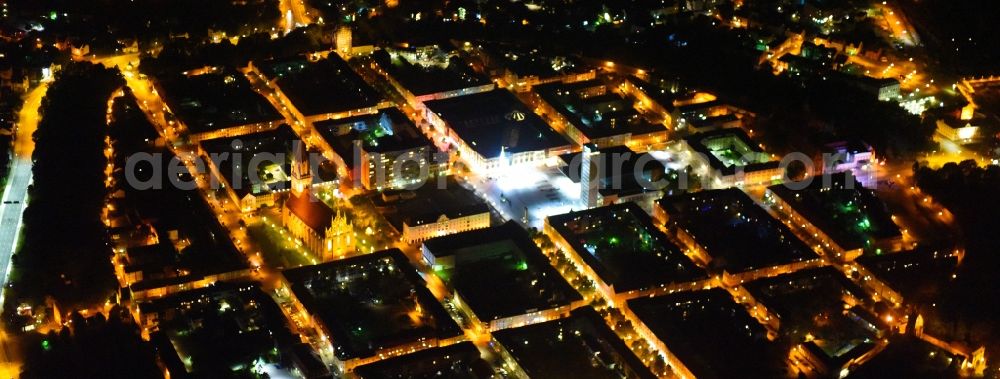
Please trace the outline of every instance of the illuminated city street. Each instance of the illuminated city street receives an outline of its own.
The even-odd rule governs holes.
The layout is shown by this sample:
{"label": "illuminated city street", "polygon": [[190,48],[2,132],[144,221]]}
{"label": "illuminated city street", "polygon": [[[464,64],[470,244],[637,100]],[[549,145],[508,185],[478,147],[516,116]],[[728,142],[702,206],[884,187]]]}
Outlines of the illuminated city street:
{"label": "illuminated city street", "polygon": [[293,29],[311,24],[315,18],[312,11],[308,10],[304,0],[280,0],[278,9],[280,10],[281,18],[280,26],[286,35]]}
{"label": "illuminated city street", "polygon": [[[26,95],[24,105],[19,117],[18,129],[13,151],[13,159],[9,175],[3,193],[3,202],[0,206],[0,270],[3,274],[2,282],[6,288],[6,282],[10,272],[10,263],[11,255],[16,251],[22,219],[23,212],[28,202],[27,194],[28,188],[31,183],[32,171],[31,155],[34,148],[34,143],[32,136],[38,124],[40,117],[38,110],[47,88],[48,84],[44,83]],[[4,299],[0,294],[0,305]]]}
{"label": "illuminated city street", "polygon": [[[2,287],[7,288],[7,279],[10,273],[12,254],[16,251],[21,227],[23,212],[27,204],[27,191],[31,181],[32,172],[31,157],[34,146],[32,135],[40,118],[38,110],[49,84],[44,83],[26,95],[23,109],[19,115],[18,132],[14,144],[13,159],[6,185],[3,191],[3,202],[0,206],[0,252],[0,269],[3,274]],[[17,377],[18,369],[16,357],[11,349],[11,341],[7,336],[6,328],[0,328],[0,376],[11,378]],[[0,289],[0,306],[6,298]]]}
{"label": "illuminated city street", "polygon": [[908,46],[915,46],[920,44],[920,39],[912,25],[906,19],[904,15],[898,14],[885,0],[881,4],[877,5],[877,9],[881,12],[883,19],[883,26],[890,30],[893,37],[900,41]]}

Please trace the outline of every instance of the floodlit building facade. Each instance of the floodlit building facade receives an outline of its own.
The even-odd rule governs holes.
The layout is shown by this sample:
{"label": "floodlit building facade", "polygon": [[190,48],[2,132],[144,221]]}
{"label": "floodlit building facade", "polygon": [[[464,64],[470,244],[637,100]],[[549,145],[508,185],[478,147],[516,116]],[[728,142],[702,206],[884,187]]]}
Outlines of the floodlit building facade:
{"label": "floodlit building facade", "polygon": [[451,140],[459,157],[475,171],[488,172],[520,165],[536,165],[544,162],[547,158],[570,151],[570,144],[566,140],[509,92],[505,90],[495,90],[483,93],[427,102],[425,117],[436,129]]}
{"label": "floodlit building facade", "polygon": [[336,212],[311,193],[312,179],[310,164],[304,156],[304,150],[300,144],[295,153],[295,158],[292,164],[292,189],[282,211],[282,225],[287,229],[309,249],[320,256],[326,261],[352,253],[356,251],[356,239],[352,222],[348,220],[338,209]]}
{"label": "floodlit building facade", "polygon": [[679,152],[688,155],[694,168],[699,172],[706,173],[709,180],[702,183],[709,188],[750,187],[780,183],[784,178],[785,172],[779,161],[775,160],[749,137],[743,129],[722,129],[711,132],[697,134],[682,140],[677,145]]}

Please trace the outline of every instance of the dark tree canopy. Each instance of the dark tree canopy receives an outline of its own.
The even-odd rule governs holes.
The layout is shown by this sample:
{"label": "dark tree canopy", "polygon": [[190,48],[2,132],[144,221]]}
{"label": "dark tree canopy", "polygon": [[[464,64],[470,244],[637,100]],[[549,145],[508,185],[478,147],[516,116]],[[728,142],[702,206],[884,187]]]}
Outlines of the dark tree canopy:
{"label": "dark tree canopy", "polygon": [[140,338],[139,331],[126,310],[117,307],[111,310],[108,320],[101,313],[86,319],[77,313],[73,313],[71,326],[65,327],[58,332],[52,331],[45,335],[34,335],[24,338],[23,345],[25,358],[20,377],[24,379],[59,378],[96,378],[108,379],[119,378],[124,379],[163,378],[157,366],[151,346]]}
{"label": "dark tree canopy", "polygon": [[936,318],[927,326],[938,328],[935,331],[959,340],[964,340],[975,346],[986,345],[987,351],[997,351],[1000,347],[1000,330],[996,326],[996,320],[1000,318],[1000,285],[995,276],[1000,269],[1000,240],[995,236],[1000,227],[1000,220],[996,216],[1000,210],[1000,201],[995,194],[1000,193],[1000,166],[978,167],[974,161],[966,161],[959,164],[949,163],[936,170],[920,166],[915,173],[915,178],[920,188],[946,207],[953,213],[965,237],[966,251],[965,259],[959,267],[956,278],[946,285],[934,310]]}
{"label": "dark tree canopy", "polygon": [[87,63],[75,63],[67,66],[50,86],[41,108],[42,119],[33,137],[36,145],[33,155],[33,183],[29,190],[29,204],[24,214],[23,240],[13,260],[12,286],[9,290],[8,309],[24,301],[39,305],[49,297],[66,310],[105,302],[117,286],[110,260],[110,251],[101,217],[106,191],[104,169],[107,162],[104,151],[107,134],[106,112],[107,102],[112,92],[125,84],[117,72]]}

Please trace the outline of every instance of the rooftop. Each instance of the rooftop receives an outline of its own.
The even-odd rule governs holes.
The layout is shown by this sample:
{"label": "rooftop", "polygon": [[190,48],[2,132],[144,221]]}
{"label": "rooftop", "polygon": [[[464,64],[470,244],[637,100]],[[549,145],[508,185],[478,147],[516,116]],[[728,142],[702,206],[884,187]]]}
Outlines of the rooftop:
{"label": "rooftop", "polygon": [[851,250],[861,248],[870,253],[881,253],[881,249],[876,249],[876,243],[881,239],[901,237],[901,230],[892,220],[891,215],[886,205],[877,198],[873,190],[866,189],[851,176],[845,175],[834,175],[828,186],[821,180],[813,180],[806,189],[794,190],[784,185],[775,185],[767,188],[773,193],[789,205],[807,220],[830,236],[836,244],[847,250]]}
{"label": "rooftop", "polygon": [[639,135],[667,131],[663,124],[654,124],[633,108],[634,100],[624,97],[613,91],[599,79],[580,82],[566,83],[558,82],[536,86],[535,89],[541,98],[553,107],[590,140],[626,134]]}
{"label": "rooftop", "polygon": [[[140,258],[143,254],[134,250],[132,257],[138,259],[134,268],[143,271],[143,279],[130,287],[135,290],[154,288],[169,284],[181,283],[198,279],[206,275],[223,273],[249,268],[246,259],[226,236],[228,232],[220,223],[204,198],[194,193],[180,189],[172,185],[166,185],[161,188],[139,190],[126,185],[123,209],[131,209],[140,219],[150,221],[158,234],[161,246],[140,249],[154,249],[152,253]],[[168,150],[153,150],[160,154],[165,168],[174,157]],[[163,170],[161,181],[177,180]],[[138,172],[144,171],[140,165]],[[122,262],[127,265],[132,263]]]}
{"label": "rooftop", "polygon": [[845,296],[861,300],[867,298],[865,291],[849,280],[837,269],[827,266],[750,282],[744,286],[756,299],[780,318],[782,332],[792,343],[813,342],[813,349],[817,349],[832,363],[844,357],[853,356],[872,347],[868,344],[880,336],[878,331],[886,328],[875,315],[844,301]]}
{"label": "rooftop", "polygon": [[541,79],[545,79],[563,75],[578,74],[586,72],[592,69],[573,56],[556,54],[540,50],[536,47],[527,48],[507,44],[488,42],[481,46],[495,59],[499,61],[500,65],[519,76],[536,76]]}
{"label": "rooftop", "polygon": [[451,265],[434,264],[435,274],[455,289],[480,320],[488,321],[566,305],[581,299],[580,295],[571,287],[551,265],[523,228],[511,220],[501,226],[465,232],[431,239],[424,242],[424,249],[439,259],[446,256],[455,258]]}
{"label": "rooftop", "polygon": [[862,256],[856,261],[876,275],[875,276],[895,290],[900,292],[907,301],[935,301],[943,290],[941,283],[948,283],[958,267],[958,258],[951,248],[942,249],[929,246],[921,246],[914,250],[889,254]]}
{"label": "rooftop", "polygon": [[424,104],[436,114],[474,150],[486,159],[498,157],[502,149],[511,154],[515,153],[545,150],[567,146],[570,144],[558,133],[507,90],[499,89],[493,91],[439,100],[428,101]]}
{"label": "rooftop", "polygon": [[435,46],[401,49],[389,48],[375,53],[374,57],[379,66],[415,96],[420,96],[487,85],[492,83],[489,78],[474,71],[453,52],[446,52]]}
{"label": "rooftop", "polygon": [[285,325],[285,318],[276,303],[255,283],[242,284],[228,283],[219,283],[213,286],[189,291],[139,304],[142,314],[157,314],[157,330],[151,339],[156,345],[158,353],[164,362],[178,364],[187,373],[199,377],[211,377],[219,375],[232,375],[233,370],[249,374],[258,358],[269,364],[280,362],[278,346],[291,346],[298,340]]}
{"label": "rooftop", "polygon": [[581,379],[600,378],[656,378],[652,374],[616,334],[606,325],[604,320],[590,306],[573,310],[570,317],[512,329],[503,330],[493,333],[494,338],[503,345],[529,377],[546,378],[566,377],[571,371],[573,377]]}
{"label": "rooftop", "polygon": [[[290,168],[293,146],[300,141],[290,127],[284,124],[273,130],[250,134],[237,137],[230,137],[201,141],[201,146],[208,153],[227,158],[217,161],[218,168],[228,186],[233,189],[240,198],[247,194],[257,195],[290,188]],[[333,180],[336,176],[336,171],[327,164],[320,164],[320,180]]]}
{"label": "rooftop", "polygon": [[342,360],[371,356],[382,350],[429,338],[448,338],[462,334],[459,328],[429,291],[415,269],[397,248],[311,266],[306,266],[283,271],[283,275],[291,286],[291,290],[309,314],[317,320],[330,335],[336,356]]}
{"label": "rooftop", "polygon": [[683,95],[678,93],[681,89],[678,81],[667,80],[662,78],[654,78],[644,79],[631,75],[626,79],[642,91],[660,106],[669,111],[675,110],[674,101]]}
{"label": "rooftop", "polygon": [[702,116],[706,112],[711,110],[714,108],[722,107],[726,106],[723,101],[715,99],[707,101],[693,101],[690,99],[678,99],[678,102],[683,103],[683,104],[677,106],[678,111],[683,117]]}
{"label": "rooftop", "polygon": [[653,223],[650,217],[635,203],[629,202],[549,217],[548,222],[559,234],[563,236],[604,282],[614,286],[617,292],[644,289],[664,284],[684,282],[705,278],[706,274],[685,256]]}
{"label": "rooftop", "polygon": [[315,122],[314,126],[321,135],[345,162],[349,166],[354,166],[354,140],[362,140],[362,148],[368,153],[387,153],[404,151],[421,147],[431,148],[431,143],[403,113],[395,108],[385,108],[376,113],[340,119],[333,119]]}
{"label": "rooftop", "polygon": [[900,82],[898,79],[890,77],[883,78],[879,78],[863,75],[854,75],[844,74],[838,71],[833,74],[843,80],[853,80],[859,83],[860,85],[876,89],[892,86],[899,86]]}
{"label": "rooftop", "polygon": [[260,65],[263,74],[272,80],[276,81],[281,90],[301,113],[307,116],[330,113],[335,113],[375,106],[382,100],[376,91],[372,88],[336,54],[331,54],[326,58],[316,62],[310,62],[304,58],[265,62]]}
{"label": "rooftop", "polygon": [[472,342],[463,342],[445,347],[424,350],[398,357],[388,359],[355,368],[354,374],[363,379],[429,378],[436,377],[442,377],[460,379],[490,379],[494,373],[488,362],[481,358],[479,349]]}
{"label": "rooftop", "polygon": [[862,140],[855,138],[850,138],[852,139],[837,140],[823,144],[823,152],[836,153],[857,154],[872,151],[872,147]]}
{"label": "rooftop", "polygon": [[326,232],[336,214],[334,209],[310,192],[298,195],[290,191],[287,199],[285,200],[284,205],[289,211],[313,230],[324,236]]}
{"label": "rooftop", "polygon": [[636,315],[697,378],[775,377],[782,377],[787,350],[768,340],[766,330],[740,305],[734,302],[730,294],[722,289],[715,288],[709,290],[682,292],[664,296],[631,300],[626,304]]}
{"label": "rooftop", "polygon": [[911,335],[899,335],[891,338],[887,347],[860,367],[855,369],[848,378],[854,379],[907,378],[920,378],[924,379],[937,378],[954,378],[959,377],[958,372],[962,357],[954,357],[947,351]]}
{"label": "rooftop", "polygon": [[746,171],[751,171],[778,167],[781,161],[775,160],[755,142],[748,135],[744,130],[735,128],[726,128],[693,135],[685,139],[688,145],[696,152],[704,155],[713,169],[721,172],[725,175],[733,175],[738,167],[742,167]]}
{"label": "rooftop", "polygon": [[444,188],[438,188],[436,183],[429,183],[415,190],[389,190],[369,195],[374,205],[396,230],[402,232],[404,224],[414,226],[437,222],[443,216],[452,219],[470,215],[486,213],[490,211],[485,202],[471,191],[462,186],[453,178],[449,177]]}
{"label": "rooftop", "polygon": [[829,63],[820,60],[808,58],[803,56],[791,54],[783,54],[778,60],[783,63],[787,64],[793,70],[811,73],[818,73],[825,72],[829,67]]}
{"label": "rooftop", "polygon": [[816,258],[816,254],[804,243],[799,240],[785,225],[773,218],[740,189],[731,188],[720,190],[710,190],[664,198],[657,203],[669,216],[671,222],[692,236],[697,243],[703,247],[712,258],[711,266],[732,273]]}
{"label": "rooftop", "polygon": [[697,128],[702,128],[716,126],[720,126],[731,122],[738,121],[739,117],[734,113],[724,114],[725,115],[711,116],[703,119],[701,118],[696,118],[689,121],[691,125]]}
{"label": "rooftop", "polygon": [[230,69],[225,69],[220,72],[189,76],[179,74],[167,77],[158,78],[157,82],[164,92],[163,98],[170,110],[180,118],[191,132],[198,133],[263,122],[280,122],[282,117],[265,98],[253,90],[247,78],[240,72]]}
{"label": "rooftop", "polygon": [[[662,179],[665,174],[669,174],[673,180],[678,179],[675,172],[668,173],[666,167],[658,160],[648,153],[636,153],[626,146],[616,146],[598,149],[603,158],[602,176],[599,191],[602,196],[621,195],[632,194],[656,190],[653,184]],[[575,183],[580,183],[582,159],[582,152],[575,152],[559,155],[562,165],[559,170]],[[641,171],[636,175],[637,168]]]}

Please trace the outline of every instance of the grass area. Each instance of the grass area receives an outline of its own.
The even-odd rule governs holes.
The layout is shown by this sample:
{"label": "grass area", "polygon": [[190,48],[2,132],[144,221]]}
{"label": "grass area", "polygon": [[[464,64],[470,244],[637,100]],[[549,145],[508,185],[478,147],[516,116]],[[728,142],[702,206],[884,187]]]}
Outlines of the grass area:
{"label": "grass area", "polygon": [[336,322],[349,340],[342,342],[356,349],[362,349],[377,341],[387,341],[426,328],[433,327],[434,321],[431,314],[423,312],[419,299],[411,293],[412,286],[400,285],[406,280],[403,275],[388,266],[376,266],[376,269],[343,282],[329,282],[327,287],[314,291],[319,302],[329,309],[337,309],[343,315],[351,315],[350,319]]}
{"label": "grass area", "polygon": [[557,231],[575,246],[574,248],[602,279],[613,284],[618,291],[645,288],[671,282],[679,282],[691,280],[703,276],[703,272],[699,269],[653,225],[648,216],[637,206],[616,206],[584,212],[576,215],[557,216],[551,219]]}
{"label": "grass area", "polygon": [[842,180],[838,180],[830,187],[817,187],[804,190],[785,193],[781,197],[787,201],[820,229],[825,231],[840,245],[846,249],[863,248],[866,253],[881,254],[878,243],[886,238],[898,237],[901,233],[884,203],[869,190],[862,188],[847,188]]}
{"label": "grass area", "polygon": [[284,275],[292,285],[292,290],[305,306],[307,311],[325,327],[334,346],[334,354],[341,360],[372,355],[384,348],[405,346],[432,338],[448,338],[459,335],[461,331],[426,287],[424,282],[403,253],[398,250],[387,250],[381,252],[348,258],[315,266],[309,266],[285,271]]}
{"label": "grass area", "polygon": [[211,73],[195,76],[174,75],[160,78],[159,82],[166,93],[165,99],[168,103],[170,109],[178,115],[194,133],[213,131],[225,128],[262,122],[279,121],[281,116],[264,97],[252,89],[251,85],[244,75],[234,70],[228,69],[219,73]]}
{"label": "grass area", "polygon": [[287,233],[278,226],[273,226],[263,222],[250,225],[247,228],[248,233],[260,247],[262,257],[264,261],[269,267],[276,268],[291,268],[314,264],[318,262],[308,250],[287,239]]}
{"label": "grass area", "polygon": [[739,153],[733,148],[723,148],[725,149],[713,150],[712,153],[728,167],[737,166],[742,166],[751,163],[744,159],[743,155]]}

